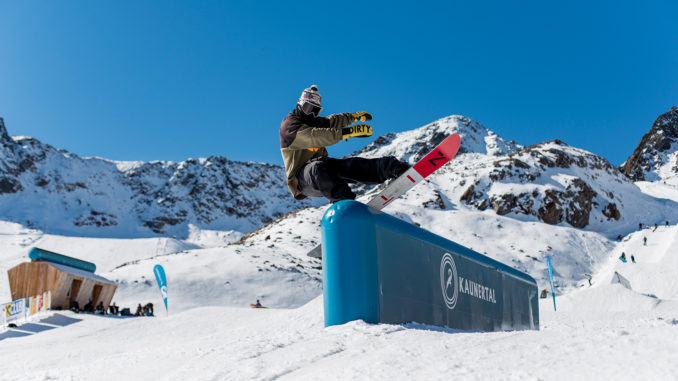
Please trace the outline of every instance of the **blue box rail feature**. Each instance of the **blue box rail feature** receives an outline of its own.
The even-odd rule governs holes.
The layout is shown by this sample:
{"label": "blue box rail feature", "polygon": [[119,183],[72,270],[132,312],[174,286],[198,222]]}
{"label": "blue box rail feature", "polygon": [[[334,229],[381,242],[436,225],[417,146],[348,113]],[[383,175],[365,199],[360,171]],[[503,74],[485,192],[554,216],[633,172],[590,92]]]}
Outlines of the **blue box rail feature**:
{"label": "blue box rail feature", "polygon": [[32,248],[28,255],[31,260],[36,261],[45,261],[72,267],[89,272],[94,273],[96,269],[96,265],[93,263],[81,260],[60,254],[37,248]]}
{"label": "blue box rail feature", "polygon": [[322,220],[323,274],[325,326],[337,325],[359,319],[372,323],[384,323],[399,324],[413,322],[466,330],[498,331],[505,330],[539,329],[539,317],[536,281],[528,275],[437,235],[355,201],[347,200],[336,203],[327,210]]}

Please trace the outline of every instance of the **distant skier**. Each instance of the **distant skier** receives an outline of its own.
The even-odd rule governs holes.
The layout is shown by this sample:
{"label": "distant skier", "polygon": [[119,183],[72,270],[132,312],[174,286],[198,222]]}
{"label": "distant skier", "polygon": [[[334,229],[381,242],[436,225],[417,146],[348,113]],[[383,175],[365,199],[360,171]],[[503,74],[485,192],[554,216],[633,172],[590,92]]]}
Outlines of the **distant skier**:
{"label": "distant skier", "polygon": [[636,261],[634,255],[631,255],[631,259],[632,263],[636,263]]}
{"label": "distant skier", "polygon": [[335,144],[350,137],[367,137],[372,135],[371,127],[367,125],[349,126],[357,121],[368,121],[372,119],[371,113],[362,112],[334,114],[324,118],[318,115],[322,109],[320,96],[317,86],[313,85],[303,90],[294,110],[282,121],[279,132],[280,136],[281,152],[285,165],[288,187],[295,199],[299,200],[309,197],[325,197],[331,202],[347,199],[355,199],[356,195],[348,185],[352,183],[377,184],[397,177],[408,169],[410,165],[391,156],[369,159],[356,157],[343,159],[330,158],[325,147]]}
{"label": "distant skier", "polygon": [[647,243],[647,237],[643,237],[643,243],[645,247]]}
{"label": "distant skier", "polygon": [[250,304],[250,307],[253,308],[267,308],[265,307],[261,304],[259,299],[257,299],[255,304]]}

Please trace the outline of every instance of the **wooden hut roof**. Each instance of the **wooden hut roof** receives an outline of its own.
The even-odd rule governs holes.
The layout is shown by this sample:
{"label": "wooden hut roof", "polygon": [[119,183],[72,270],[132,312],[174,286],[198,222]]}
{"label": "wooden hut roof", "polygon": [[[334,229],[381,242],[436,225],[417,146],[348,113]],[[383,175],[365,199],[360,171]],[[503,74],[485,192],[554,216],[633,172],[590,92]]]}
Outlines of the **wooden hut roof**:
{"label": "wooden hut roof", "polygon": [[115,283],[103,277],[87,271],[68,266],[47,261],[44,261],[47,263],[62,271],[89,278],[106,283],[115,284]]}

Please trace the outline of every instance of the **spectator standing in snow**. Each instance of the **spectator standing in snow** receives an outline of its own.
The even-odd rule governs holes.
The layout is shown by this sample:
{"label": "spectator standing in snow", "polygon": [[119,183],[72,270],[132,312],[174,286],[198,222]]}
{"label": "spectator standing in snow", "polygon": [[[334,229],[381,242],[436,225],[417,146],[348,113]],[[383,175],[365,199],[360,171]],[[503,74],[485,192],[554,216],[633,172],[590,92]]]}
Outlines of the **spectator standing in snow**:
{"label": "spectator standing in snow", "polygon": [[669,222],[667,219],[665,223],[667,227],[669,226]]}
{"label": "spectator standing in snow", "polygon": [[143,314],[143,309],[140,303],[139,302],[137,309],[135,313],[135,316],[142,316]]}
{"label": "spectator standing in snow", "polygon": [[633,263],[636,263],[635,258],[632,254],[631,256],[631,259]]}
{"label": "spectator standing in snow", "polygon": [[639,223],[638,228],[638,230],[642,230],[643,224],[641,223]]}
{"label": "spectator standing in snow", "polygon": [[543,289],[540,295],[540,298],[544,299],[548,297],[548,292],[546,288],[544,289]]}
{"label": "spectator standing in snow", "polygon": [[146,316],[154,316],[153,305],[153,304],[149,302],[149,303],[146,304],[143,309],[143,315]]}
{"label": "spectator standing in snow", "polygon": [[643,239],[644,246],[646,246],[647,240],[646,236],[645,238],[644,236]]}

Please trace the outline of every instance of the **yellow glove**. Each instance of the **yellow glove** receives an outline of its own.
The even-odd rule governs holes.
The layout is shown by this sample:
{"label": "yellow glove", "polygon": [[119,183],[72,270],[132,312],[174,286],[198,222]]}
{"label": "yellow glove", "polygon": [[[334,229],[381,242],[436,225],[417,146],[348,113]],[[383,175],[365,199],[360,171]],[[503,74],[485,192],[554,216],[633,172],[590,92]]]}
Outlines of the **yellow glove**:
{"label": "yellow glove", "polygon": [[346,140],[350,137],[367,137],[372,136],[372,126],[365,124],[358,124],[347,127],[342,128],[342,140]]}
{"label": "yellow glove", "polygon": [[355,121],[360,121],[365,122],[363,121],[368,121],[372,120],[372,116],[370,113],[363,111],[358,112],[352,113],[352,115],[355,119]]}

